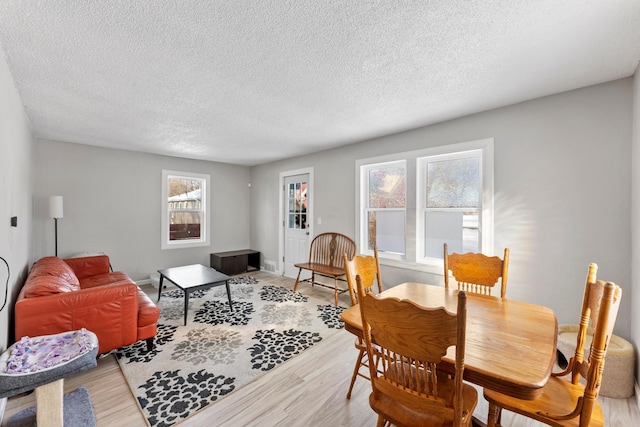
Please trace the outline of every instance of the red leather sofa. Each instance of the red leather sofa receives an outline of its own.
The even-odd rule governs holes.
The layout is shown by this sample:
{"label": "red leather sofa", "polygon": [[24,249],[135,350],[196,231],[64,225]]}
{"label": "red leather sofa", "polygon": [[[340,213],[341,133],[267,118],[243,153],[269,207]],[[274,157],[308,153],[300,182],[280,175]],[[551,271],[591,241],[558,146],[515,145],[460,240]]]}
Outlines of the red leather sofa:
{"label": "red leather sofa", "polygon": [[109,257],[105,255],[78,258],[62,259],[55,257],[44,257],[33,264],[26,281],[19,294],[15,306],[15,336],[17,341],[24,336],[33,336],[48,335],[85,328],[97,334],[100,354],[142,340],[146,340],[148,350],[152,349],[159,316],[159,309],[143,291],[124,272],[111,272]]}

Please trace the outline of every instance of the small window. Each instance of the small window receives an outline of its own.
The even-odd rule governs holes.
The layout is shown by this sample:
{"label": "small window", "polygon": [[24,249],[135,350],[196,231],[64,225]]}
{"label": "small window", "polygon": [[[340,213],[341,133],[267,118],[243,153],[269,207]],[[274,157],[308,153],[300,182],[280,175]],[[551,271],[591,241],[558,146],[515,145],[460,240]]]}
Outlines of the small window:
{"label": "small window", "polygon": [[208,245],[208,201],[209,175],[170,171],[163,170],[162,203],[162,249],[194,247]]}

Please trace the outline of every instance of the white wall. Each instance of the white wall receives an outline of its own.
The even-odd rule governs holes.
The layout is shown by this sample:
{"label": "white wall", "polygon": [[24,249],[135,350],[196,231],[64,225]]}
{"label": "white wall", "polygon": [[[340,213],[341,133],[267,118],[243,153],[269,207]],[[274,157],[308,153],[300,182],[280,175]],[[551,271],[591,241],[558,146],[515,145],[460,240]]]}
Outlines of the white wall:
{"label": "white wall", "polygon": [[[599,264],[599,277],[619,283],[625,295],[615,332],[626,339],[630,336],[631,278],[631,192],[631,145],[633,80],[630,78],[547,97],[410,131],[311,155],[254,167],[251,173],[253,206],[251,222],[253,248],[261,251],[265,260],[278,260],[278,173],[313,166],[315,175],[314,214],[322,219],[322,225],[314,224],[313,235],[332,230],[355,236],[354,187],[355,161],[361,158],[491,137],[495,139],[495,254],[507,245],[511,250],[508,297],[553,307],[560,323],[574,323],[578,321],[587,267],[591,261]],[[431,277],[415,271],[383,267],[383,281],[387,287],[410,279],[441,284],[442,277]]]}
{"label": "white wall", "polygon": [[[114,269],[124,271],[137,281],[148,279],[148,275],[162,268],[195,263],[209,264],[209,254],[213,252],[246,248],[250,247],[249,230],[250,190],[247,186],[250,174],[249,168],[204,161],[191,160],[47,140],[37,139],[34,148],[34,224],[33,251],[34,259],[54,254],[54,221],[48,217],[48,196],[61,194],[64,198],[64,217],[58,221],[58,256],[65,257],[81,252],[103,252],[109,255]],[[211,245],[206,247],[161,250],[161,186],[163,169],[207,174],[211,175]]]}
{"label": "white wall", "polygon": [[[632,305],[631,316],[631,340],[634,344],[636,356],[636,381],[640,375],[640,357],[638,357],[638,350],[637,343],[640,343],[640,306],[640,224],[637,220],[632,222],[632,257],[630,261],[632,268],[632,282],[634,285],[634,291],[631,296]],[[633,88],[633,119],[632,154],[631,158],[632,166],[632,207],[631,218],[635,219],[640,218],[640,65],[636,70]]]}
{"label": "white wall", "polygon": [[[0,256],[9,263],[10,278],[5,265],[0,259],[0,307],[4,302],[5,286],[7,286],[7,303],[0,313],[0,352],[7,348],[13,336],[13,307],[15,298],[26,276],[29,264],[32,208],[31,197],[32,180],[31,169],[32,137],[21,100],[7,65],[4,55],[0,50],[0,252]],[[17,215],[18,227],[11,227],[9,219]]]}

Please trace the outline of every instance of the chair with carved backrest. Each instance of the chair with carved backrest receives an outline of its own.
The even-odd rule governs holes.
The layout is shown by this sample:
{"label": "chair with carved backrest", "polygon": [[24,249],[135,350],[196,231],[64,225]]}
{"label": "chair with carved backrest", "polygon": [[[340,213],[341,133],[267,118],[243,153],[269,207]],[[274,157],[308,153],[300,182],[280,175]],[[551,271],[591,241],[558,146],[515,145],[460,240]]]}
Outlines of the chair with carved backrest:
{"label": "chair with carved backrest", "polygon": [[[347,282],[352,306],[358,303],[356,276],[360,275],[365,291],[379,294],[382,290],[382,284],[379,266],[377,249],[374,247],[374,256],[356,256],[350,260],[347,256],[347,254],[343,254]],[[368,368],[368,358],[366,354],[366,346],[360,337],[356,338],[355,346],[359,353],[354,369],[347,395],[347,399],[350,399],[353,387],[358,376],[369,379],[369,376],[359,371],[361,367]]]}
{"label": "chair with carved backrest", "polygon": [[475,253],[471,252],[463,254],[455,253],[448,254],[448,246],[445,242],[444,247],[444,271],[445,287],[449,288],[449,270],[457,282],[458,289],[481,294],[491,295],[492,289],[501,278],[501,287],[500,296],[504,298],[506,293],[508,274],[509,252],[509,248],[505,248],[503,260],[496,256],[489,257],[481,253]]}
{"label": "chair with carved backrest", "polygon": [[[478,399],[477,392],[472,386],[463,382],[466,322],[466,293],[462,291],[458,293],[457,313],[451,313],[443,307],[433,308],[424,308],[410,301],[393,298],[380,298],[371,293],[366,294],[360,277],[356,276],[359,294],[364,295],[359,302],[363,323],[363,337],[367,350],[372,390],[369,400],[370,406],[378,415],[378,427],[389,423],[402,426],[417,426],[442,425],[465,426],[471,425],[472,415]],[[453,375],[441,371],[439,364],[450,346],[455,346],[455,369]]]}
{"label": "chair with carved backrest", "polygon": [[[317,285],[329,288],[334,290],[335,306],[338,306],[339,294],[349,290],[340,288],[338,284],[340,280],[345,281],[341,277],[345,275],[343,261],[343,254],[346,253],[350,258],[354,256],[356,252],[356,244],[352,239],[345,235],[335,232],[319,233],[311,242],[308,262],[304,263],[298,263],[294,265],[299,270],[294,287],[294,292],[297,291],[297,287],[300,282],[310,282],[312,286]],[[328,277],[334,279],[334,283],[333,287],[315,280],[316,275]],[[300,281],[300,277],[303,270],[307,270],[311,272],[311,277]]]}
{"label": "chair with carved backrest", "polygon": [[[570,359],[568,367],[565,371],[553,374],[536,399],[532,400],[520,400],[485,388],[484,395],[489,403],[488,426],[500,425],[502,409],[520,414],[551,426],[604,426],[603,412],[597,400],[600,387],[606,353],[616,320],[621,297],[621,288],[612,282],[596,281],[597,265],[591,263],[585,287],[575,356]],[[593,335],[588,356],[583,358],[587,340],[587,333],[593,330]]]}

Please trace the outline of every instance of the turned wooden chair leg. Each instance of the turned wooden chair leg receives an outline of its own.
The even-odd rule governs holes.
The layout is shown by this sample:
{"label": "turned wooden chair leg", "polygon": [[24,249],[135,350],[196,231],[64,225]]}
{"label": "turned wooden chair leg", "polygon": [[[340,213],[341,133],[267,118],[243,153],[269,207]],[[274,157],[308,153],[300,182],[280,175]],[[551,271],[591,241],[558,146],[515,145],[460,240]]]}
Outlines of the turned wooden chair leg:
{"label": "turned wooden chair leg", "polygon": [[500,424],[501,420],[500,421],[501,415],[501,408],[493,403],[490,402],[489,405],[488,417],[487,422],[487,427],[498,427],[502,424]]}
{"label": "turned wooden chair leg", "polygon": [[383,427],[387,425],[387,423],[385,419],[381,416],[378,416],[378,418],[376,426],[379,427]]}
{"label": "turned wooden chair leg", "polygon": [[338,281],[337,277],[334,277],[335,298],[335,306],[338,307],[339,303],[339,294]]}
{"label": "turned wooden chair leg", "polygon": [[350,399],[352,391],[352,389],[354,385],[360,369],[365,352],[365,350],[360,348],[359,353],[358,358],[357,358],[352,377],[349,389],[348,388],[347,399]]}

